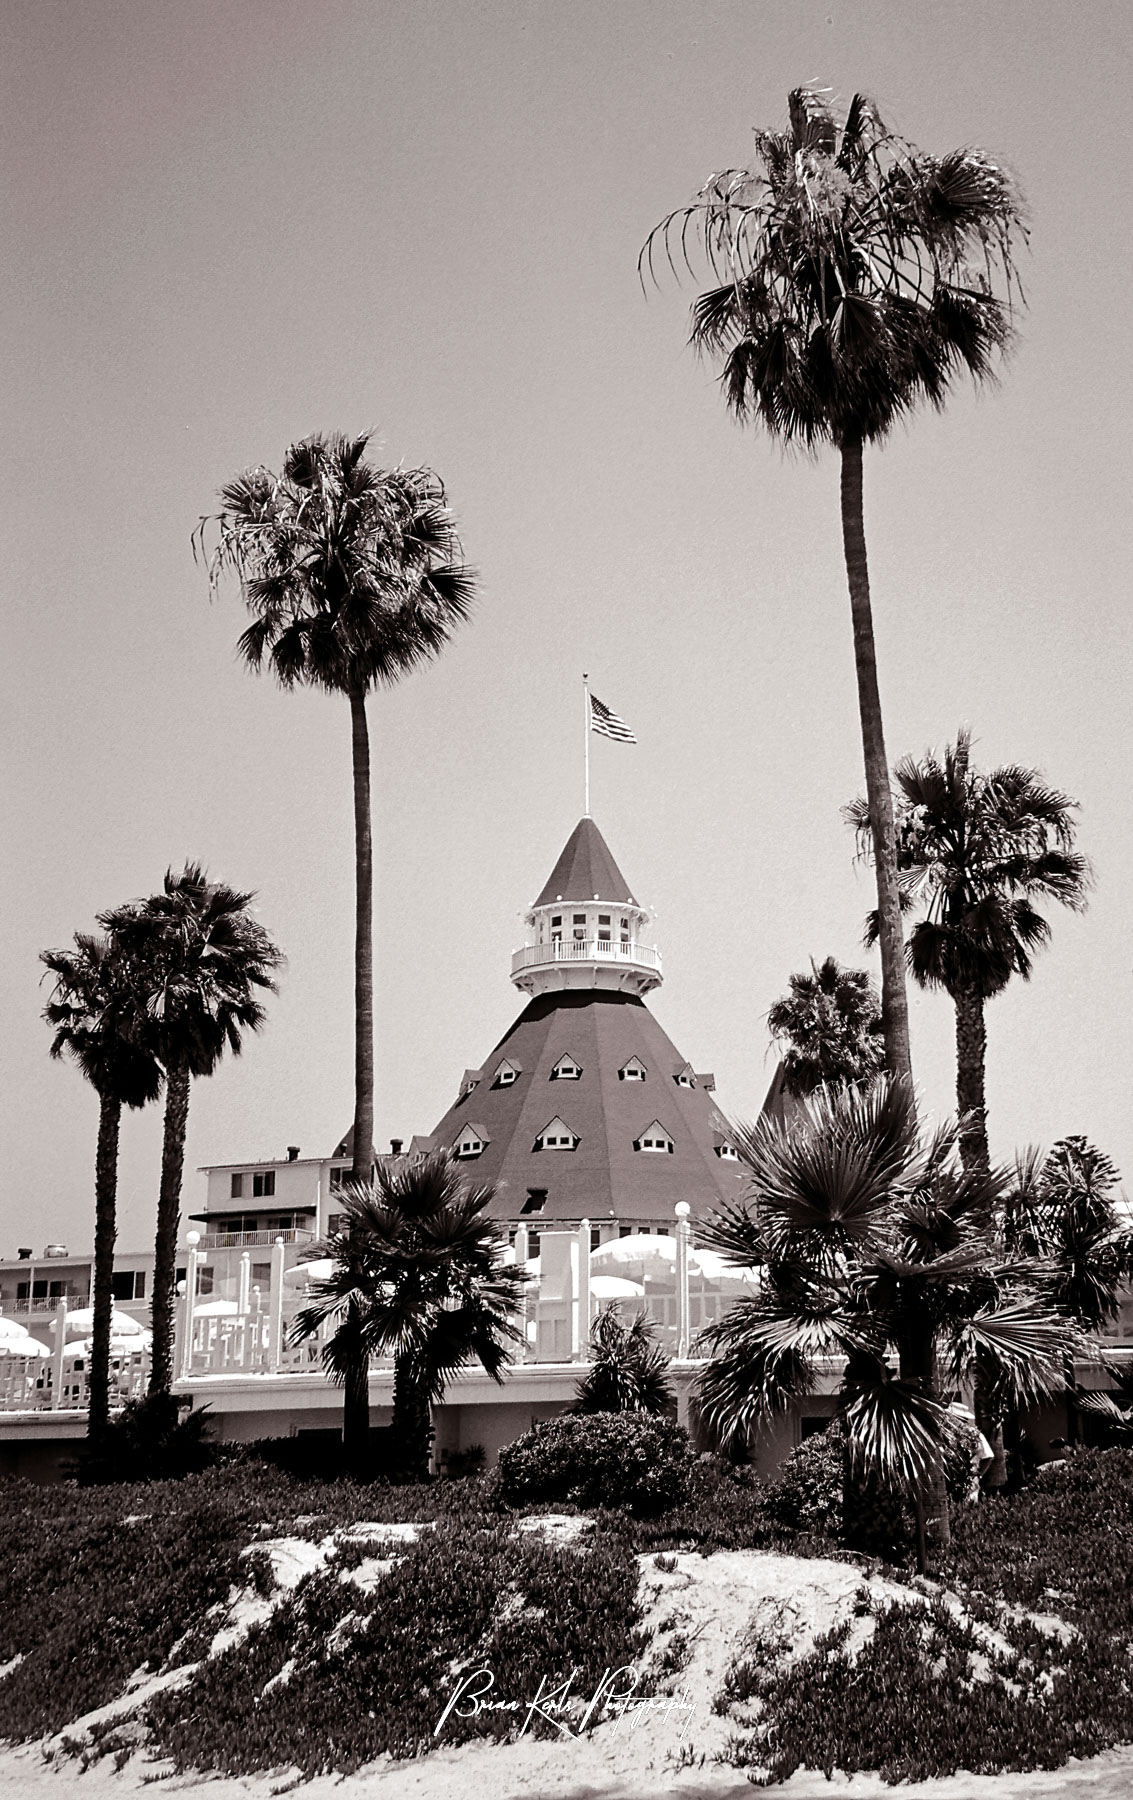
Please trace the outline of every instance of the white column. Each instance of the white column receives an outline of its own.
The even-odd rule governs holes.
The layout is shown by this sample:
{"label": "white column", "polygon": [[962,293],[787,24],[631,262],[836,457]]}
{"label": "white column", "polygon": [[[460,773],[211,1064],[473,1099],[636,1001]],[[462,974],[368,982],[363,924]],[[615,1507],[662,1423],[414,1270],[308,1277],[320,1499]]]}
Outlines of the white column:
{"label": "white column", "polygon": [[674,1209],[677,1218],[676,1239],[677,1336],[676,1358],[684,1361],[689,1356],[690,1326],[689,1282],[690,1210],[688,1202],[680,1201]]}
{"label": "white column", "polygon": [[246,1249],[242,1254],[240,1260],[238,1283],[238,1312],[240,1316],[248,1315],[250,1308],[251,1264],[251,1254]]}
{"label": "white column", "polygon": [[56,1342],[54,1352],[52,1397],[51,1402],[53,1409],[62,1406],[64,1371],[64,1362],[66,1350],[67,1297],[64,1295],[59,1297],[59,1305],[55,1317]]}
{"label": "white column", "polygon": [[[529,1319],[535,1315],[529,1288],[524,1290],[519,1302],[517,1316],[522,1336],[521,1360],[532,1354],[532,1348],[527,1339],[527,1324]],[[527,1227],[521,1223],[517,1229],[514,1245],[515,1266],[520,1269],[524,1268],[528,1257],[529,1240]]]}
{"label": "white column", "polygon": [[576,1310],[578,1343],[576,1353],[584,1360],[588,1360],[591,1316],[590,1281],[590,1242],[591,1228],[589,1219],[583,1219],[578,1229],[578,1277],[576,1295]]}
{"label": "white column", "polygon": [[181,1341],[181,1352],[179,1374],[182,1380],[190,1373],[192,1360],[195,1304],[197,1293],[200,1233],[189,1231],[186,1240],[188,1247]]}
{"label": "white column", "polygon": [[274,1241],[272,1255],[270,1305],[271,1367],[274,1373],[282,1367],[283,1294],[283,1281],[285,1244],[281,1236]]}

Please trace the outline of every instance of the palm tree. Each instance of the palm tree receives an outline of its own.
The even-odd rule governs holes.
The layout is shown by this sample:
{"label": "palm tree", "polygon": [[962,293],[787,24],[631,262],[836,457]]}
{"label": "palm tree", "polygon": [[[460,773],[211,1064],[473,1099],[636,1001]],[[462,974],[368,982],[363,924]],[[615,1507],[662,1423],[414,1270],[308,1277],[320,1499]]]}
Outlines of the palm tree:
{"label": "palm tree", "polygon": [[322,1352],[327,1370],[344,1388],[343,1438],[348,1461],[358,1475],[368,1469],[368,1368],[371,1357],[391,1353],[394,1361],[393,1437],[396,1472],[411,1479],[423,1479],[428,1473],[432,1406],[440,1402],[449,1379],[473,1358],[495,1382],[502,1381],[510,1346],[523,1338],[515,1316],[528,1275],[507,1261],[508,1247],[486,1212],[496,1194],[492,1185],[469,1187],[448,1152],[439,1151],[407,1165],[379,1164],[373,1184],[347,1184],[341,1194],[343,1225],[309,1253],[312,1260],[331,1257],[334,1270],[313,1284],[313,1298],[294,1320],[294,1339],[311,1338],[329,1322],[335,1327]]}
{"label": "palm tree", "polygon": [[162,1077],[157,1061],[135,1041],[139,1003],[136,973],[122,947],[107,937],[76,933],[74,950],[47,950],[39,958],[55,979],[55,988],[43,1016],[54,1031],[50,1055],[71,1057],[100,1099],[95,1171],[95,1236],[93,1274],[93,1321],[89,1373],[88,1437],[94,1444],[103,1436],[109,1419],[109,1372],[119,1133],[122,1107],[139,1109],[158,1098]]}
{"label": "palm tree", "polygon": [[768,1029],[782,1047],[781,1067],[786,1091],[803,1099],[823,1084],[856,1085],[873,1080],[884,1064],[884,1049],[881,1016],[876,994],[866,972],[841,967],[835,958],[828,956],[820,967],[811,958],[811,973],[791,974],[788,994],[775,1001],[768,1012]]}
{"label": "palm tree", "polygon": [[266,1016],[256,993],[277,992],[273,974],[282,960],[279,949],[248,910],[255,896],[209,880],[201,865],[189,862],[178,876],[168,869],[161,893],[101,915],[100,922],[135,962],[147,1009],[138,1040],[159,1060],[166,1074],[166,1099],[153,1280],[151,1394],[168,1393],[171,1384],[176,1247],[191,1080],[213,1075],[227,1047],[236,1056],[242,1049],[242,1031],[260,1029]]}
{"label": "palm tree", "polygon": [[[252,622],[239,640],[240,654],[255,672],[267,663],[284,688],[307,685],[348,698],[351,714],[356,870],[355,1001],[355,1106],[352,1141],[352,1179],[365,1184],[372,1179],[374,1134],[373,895],[369,742],[365,699],[375,687],[390,685],[439,651],[470,610],[474,588],[439,477],[427,468],[380,470],[363,460],[369,435],[352,438],[318,435],[288,447],[280,475],[258,466],[238,477],[221,490],[222,510],[211,520],[202,520],[196,540],[206,555],[213,589],[227,570],[236,573]],[[203,550],[210,523],[219,539],[210,554]]]}
{"label": "palm tree", "polygon": [[[931,157],[887,131],[872,100],[855,94],[840,131],[826,93],[805,86],[790,93],[788,132],[755,131],[756,167],[714,174],[693,203],[669,215],[648,238],[638,268],[652,272],[656,249],[663,247],[674,269],[673,249],[686,261],[695,242],[716,285],[697,299],[692,312],[692,344],[723,361],[721,380],[728,405],[740,422],[755,421],[783,443],[813,450],[828,442],[840,453],[842,529],[852,615],[863,748],[881,922],[882,1002],[887,1065],[894,1076],[912,1078],[893,822],[876,666],[862,506],[863,447],[883,441],[895,423],[923,400],[942,408],[954,376],[965,371],[982,382],[1010,340],[1014,242],[1022,232],[1020,199],[1011,178],[982,152],[968,149]],[[1001,278],[1002,294],[992,291],[992,276]]]}
{"label": "palm tree", "polygon": [[[1118,1316],[1124,1288],[1133,1277],[1133,1228],[1126,1210],[1119,1210],[1114,1194],[1120,1176],[1111,1158],[1080,1134],[1058,1141],[1045,1159],[1033,1147],[1018,1158],[1003,1210],[1003,1235],[1007,1251],[1038,1259],[1041,1269],[1040,1281],[1053,1306],[1082,1332],[1094,1337]],[[1077,1439],[1077,1390],[1074,1374],[1073,1339],[1069,1339],[1064,1356],[1068,1439]]]}
{"label": "palm tree", "polygon": [[590,1367],[578,1385],[574,1409],[575,1413],[620,1412],[663,1413],[675,1404],[675,1393],[667,1376],[668,1362],[655,1337],[653,1328],[645,1312],[638,1312],[629,1328],[622,1324],[615,1304],[608,1305],[595,1319],[590,1336]]}
{"label": "palm tree", "polygon": [[[1034,952],[1049,942],[1052,928],[1034,904],[1047,899],[1081,912],[1091,878],[1088,860],[1074,850],[1076,801],[1046,785],[1037,770],[1009,764],[984,772],[971,766],[971,732],[962,728],[940,758],[930,751],[919,761],[907,756],[896,766],[896,843],[902,910],[921,909],[908,941],[907,961],[919,986],[943,988],[954,1002],[956,1019],[957,1102],[961,1153],[969,1166],[990,1167],[985,1096],[986,1002],[1004,989],[1014,974],[1029,980]],[[862,801],[847,810],[865,854],[870,852],[868,809]],[[866,942],[876,942],[880,926],[876,912],[867,923]]]}
{"label": "palm tree", "polygon": [[748,1193],[707,1222],[701,1237],[739,1266],[762,1266],[762,1284],[704,1332],[713,1356],[700,1381],[701,1416],[724,1441],[740,1441],[815,1386],[828,1358],[843,1359],[840,1400],[853,1465],[860,1477],[912,1490],[930,1535],[944,1547],[950,1539],[942,1450],[942,1384],[958,1389],[980,1367],[1003,1405],[1032,1399],[1056,1382],[1064,1331],[1054,1312],[1037,1303],[1014,1266],[997,1255],[979,1223],[1004,1180],[958,1164],[954,1127],[921,1141],[907,1085],[882,1077],[870,1091],[823,1089],[805,1104],[789,1133],[766,1119],[742,1132],[751,1175]]}

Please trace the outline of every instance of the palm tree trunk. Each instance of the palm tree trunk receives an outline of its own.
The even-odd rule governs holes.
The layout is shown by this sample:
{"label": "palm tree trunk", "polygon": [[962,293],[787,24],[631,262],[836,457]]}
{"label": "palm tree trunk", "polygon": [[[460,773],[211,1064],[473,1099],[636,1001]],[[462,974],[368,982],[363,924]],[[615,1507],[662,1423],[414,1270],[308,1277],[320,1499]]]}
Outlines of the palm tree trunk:
{"label": "palm tree trunk", "polygon": [[113,1297],[113,1265],[116,1234],[116,1192],[121,1102],[104,1093],[100,1098],[100,1114],[96,1156],[94,1261],[93,1266],[93,1322],[89,1369],[88,1439],[95,1445],[105,1431],[109,1416],[109,1354]]}
{"label": "palm tree trunk", "polygon": [[374,1120],[373,892],[370,756],[364,692],[350,693],[356,864],[355,1016],[355,1105],[353,1131],[352,1180],[368,1183],[372,1180]]}
{"label": "palm tree trunk", "polygon": [[862,441],[853,437],[841,445],[841,505],[844,551],[851,605],[861,727],[878,896],[879,938],[882,972],[882,1017],[889,1074],[912,1085],[911,1055],[902,924],[898,896],[894,817],[878,687],[862,503]]}
{"label": "palm tree trunk", "polygon": [[360,1322],[352,1308],[343,1330],[347,1338],[348,1368],[344,1386],[343,1433],[344,1455],[348,1471],[360,1480],[370,1476],[369,1358],[362,1338]]}
{"label": "palm tree trunk", "polygon": [[429,1403],[410,1365],[409,1358],[399,1356],[395,1361],[392,1432],[395,1457],[399,1465],[398,1472],[410,1481],[425,1481],[428,1477],[432,1427]]}
{"label": "palm tree trunk", "polygon": [[953,995],[956,1017],[957,1105],[960,1121],[959,1147],[964,1168],[971,1173],[981,1169],[985,1174],[991,1165],[986,1123],[985,1071],[986,1033],[983,999],[973,990],[959,989]]}
{"label": "palm tree trunk", "polygon": [[[950,1513],[945,1471],[943,1446],[939,1444],[916,1493],[918,1546],[921,1542],[923,1508],[923,1530],[929,1544],[945,1551],[951,1546]],[[917,1383],[922,1393],[935,1400],[939,1399],[935,1347],[930,1323],[917,1323],[899,1346],[900,1372],[903,1378]]]}
{"label": "palm tree trunk", "polygon": [[180,1204],[190,1087],[189,1068],[175,1065],[166,1070],[166,1095],[160,1188],[156,1228],[152,1307],[153,1339],[149,1395],[169,1394],[173,1378],[172,1358],[174,1322],[176,1244],[180,1217]]}

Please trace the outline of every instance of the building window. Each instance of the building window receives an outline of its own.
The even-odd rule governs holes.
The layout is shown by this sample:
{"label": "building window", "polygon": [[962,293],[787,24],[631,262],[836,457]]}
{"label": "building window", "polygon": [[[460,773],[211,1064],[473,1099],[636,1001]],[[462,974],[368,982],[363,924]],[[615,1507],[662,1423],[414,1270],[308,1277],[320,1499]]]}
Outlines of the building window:
{"label": "building window", "polygon": [[634,1141],[633,1147],[635,1151],[655,1153],[673,1153],[673,1143],[667,1132],[660,1122],[655,1120],[638,1139]]}
{"label": "building window", "polygon": [[629,928],[629,920],[626,918],[620,918],[619,922],[621,931],[627,932]]}
{"label": "building window", "polygon": [[338,1235],[346,1229],[349,1221],[349,1216],[342,1213],[335,1213],[328,1217],[327,1227],[329,1235]]}
{"label": "building window", "polygon": [[590,1247],[592,1252],[599,1248],[601,1241],[601,1233],[600,1228],[592,1225],[590,1233]]}
{"label": "building window", "polygon": [[479,1156],[485,1147],[482,1139],[473,1135],[467,1135],[459,1140],[454,1149],[454,1154],[457,1159],[473,1159]]}
{"label": "building window", "polygon": [[561,929],[562,923],[562,915],[555,915],[557,916],[552,916],[551,923],[552,930]]}
{"label": "building window", "polygon": [[520,1067],[505,1059],[497,1068],[493,1084],[497,1088],[504,1087],[514,1084],[520,1072]]}
{"label": "building window", "polygon": [[599,926],[604,926],[609,927],[611,923],[611,915],[605,914],[598,914],[598,922]]}
{"label": "building window", "polygon": [[250,1272],[252,1284],[261,1286],[266,1285],[270,1286],[271,1276],[271,1262],[257,1262],[251,1264]]}
{"label": "building window", "polygon": [[550,1080],[577,1080],[581,1078],[582,1071],[581,1067],[570,1054],[564,1054],[553,1067],[550,1074]]}
{"label": "building window", "polygon": [[197,1297],[204,1297],[212,1294],[214,1290],[214,1269],[210,1267],[200,1267],[197,1273]]}
{"label": "building window", "polygon": [[125,1302],[140,1301],[145,1298],[146,1276],[144,1271],[115,1271],[112,1278],[112,1297],[115,1302]]}
{"label": "building window", "polygon": [[695,1087],[695,1079],[691,1070],[687,1066],[674,1075],[674,1080],[679,1087],[690,1089]]}
{"label": "building window", "polygon": [[734,1161],[739,1160],[738,1153],[730,1144],[722,1143],[716,1147],[716,1153],[718,1157],[724,1160],[730,1160]]}
{"label": "building window", "polygon": [[580,1140],[560,1118],[556,1117],[543,1130],[537,1137],[533,1147],[535,1151],[547,1150],[564,1151],[574,1151]]}
{"label": "building window", "polygon": [[656,1234],[660,1237],[668,1237],[670,1232],[668,1227],[657,1227]]}
{"label": "building window", "polygon": [[261,1198],[275,1196],[275,1170],[253,1173],[253,1197]]}
{"label": "building window", "polygon": [[528,1240],[528,1255],[529,1259],[534,1259],[539,1257],[540,1235],[537,1230],[530,1230]]}
{"label": "building window", "polygon": [[268,1220],[268,1229],[273,1233],[280,1233],[291,1232],[294,1227],[294,1220],[292,1214],[274,1216]]}
{"label": "building window", "polygon": [[632,1233],[633,1228],[629,1225],[621,1225],[618,1232],[619,1238],[624,1238],[629,1237]]}
{"label": "building window", "polygon": [[643,1081],[646,1077],[646,1066],[636,1057],[632,1057],[619,1071],[619,1079],[626,1081]]}
{"label": "building window", "polygon": [[244,1178],[243,1173],[232,1173],[230,1180],[230,1198],[242,1198]]}
{"label": "building window", "polygon": [[349,1176],[349,1168],[345,1166],[332,1167],[330,1174],[330,1191],[335,1192],[341,1190]]}
{"label": "building window", "polygon": [[548,1195],[548,1189],[530,1188],[527,1191],[527,1197],[521,1208],[521,1215],[531,1215],[540,1213],[544,1210]]}
{"label": "building window", "polygon": [[598,934],[598,942],[603,943],[611,943],[611,932],[607,929],[599,929]]}

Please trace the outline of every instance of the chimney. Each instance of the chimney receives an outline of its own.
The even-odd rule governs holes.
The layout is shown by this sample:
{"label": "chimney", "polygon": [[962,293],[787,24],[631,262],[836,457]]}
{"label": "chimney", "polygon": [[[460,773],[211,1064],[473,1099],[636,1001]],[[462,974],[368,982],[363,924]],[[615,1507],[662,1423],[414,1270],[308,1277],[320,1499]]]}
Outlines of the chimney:
{"label": "chimney", "polygon": [[18,1260],[31,1260],[33,1256],[33,1250],[29,1247],[20,1247],[17,1252]]}
{"label": "chimney", "polygon": [[300,1146],[296,1145],[289,1145],[287,1148],[287,1158],[289,1162],[294,1162],[298,1159],[300,1152]]}
{"label": "chimney", "polygon": [[403,1140],[400,1138],[391,1138],[390,1142],[391,1150],[391,1154],[396,1157],[402,1155]]}

